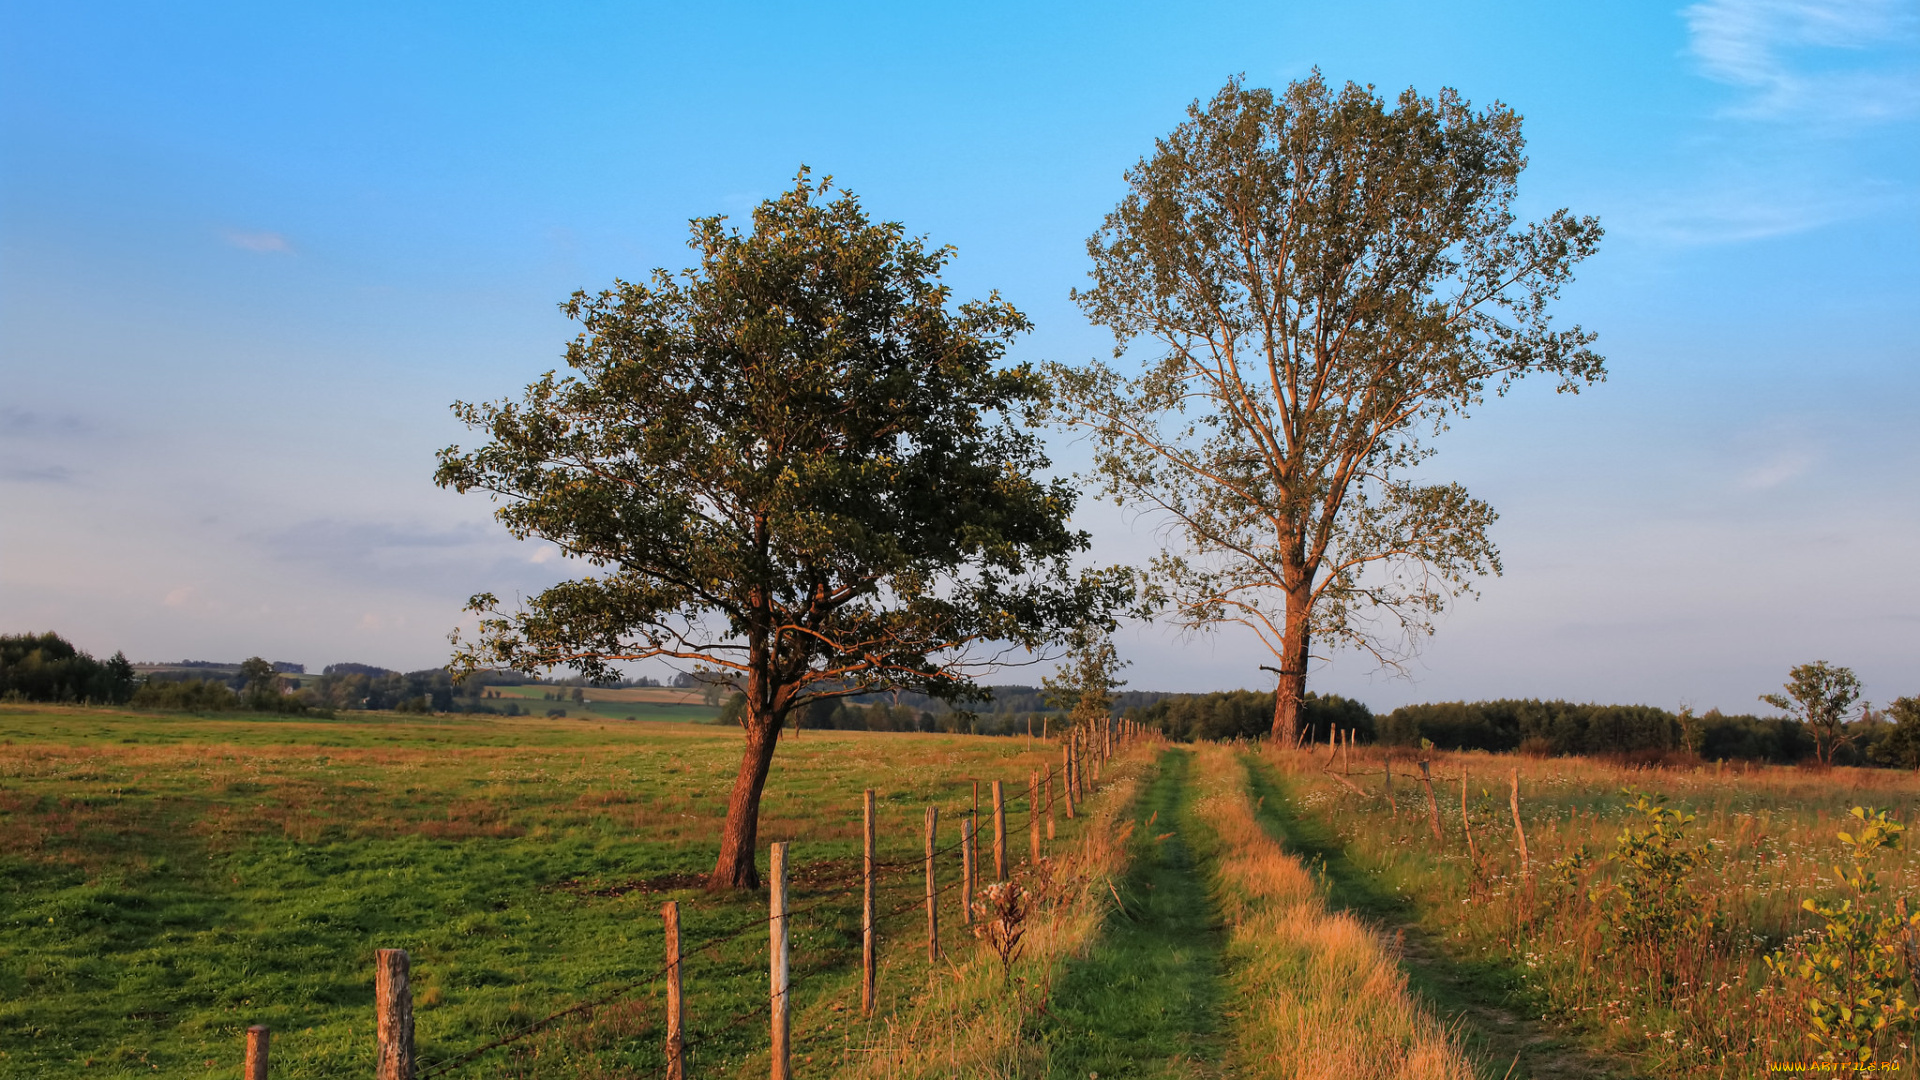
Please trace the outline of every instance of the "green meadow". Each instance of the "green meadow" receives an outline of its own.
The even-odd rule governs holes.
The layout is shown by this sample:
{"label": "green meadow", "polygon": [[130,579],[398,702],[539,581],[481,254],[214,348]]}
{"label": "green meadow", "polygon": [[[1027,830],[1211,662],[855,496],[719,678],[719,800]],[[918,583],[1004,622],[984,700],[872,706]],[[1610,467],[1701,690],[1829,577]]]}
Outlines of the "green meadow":
{"label": "green meadow", "polygon": [[[703,891],[740,752],[737,732],[708,726],[516,717],[349,714],[338,718],[152,715],[96,709],[0,705],[0,1075],[28,1077],[237,1076],[245,1027],[270,1025],[275,1079],[372,1074],[372,951],[391,946],[411,951],[421,1062],[444,1060],[627,983],[641,984],[609,1006],[477,1059],[460,1076],[635,1076],[657,1067],[662,901],[682,903],[693,1059],[705,1075],[731,1074],[765,1059],[765,897],[713,897]],[[961,736],[811,731],[781,747],[763,802],[760,842],[792,842],[796,1008],[812,1017],[798,1035],[801,1056],[842,1052],[857,1021],[860,798],[865,787],[879,792],[882,858],[899,863],[882,878],[884,994],[896,995],[925,982],[919,858],[925,806],[940,805],[950,843],[978,779],[1024,789],[1029,770],[1054,760],[1052,744]],[[955,906],[946,936],[962,940]]]}

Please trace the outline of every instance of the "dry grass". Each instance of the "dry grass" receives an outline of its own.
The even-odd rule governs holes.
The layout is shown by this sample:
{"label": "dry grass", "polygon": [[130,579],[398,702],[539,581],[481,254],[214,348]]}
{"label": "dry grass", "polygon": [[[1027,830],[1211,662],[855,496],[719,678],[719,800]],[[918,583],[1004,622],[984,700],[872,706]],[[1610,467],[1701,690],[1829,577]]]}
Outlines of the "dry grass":
{"label": "dry grass", "polygon": [[1391,947],[1350,913],[1328,911],[1309,871],[1269,836],[1255,818],[1242,760],[1222,746],[1198,750],[1201,795],[1195,811],[1217,840],[1213,863],[1216,896],[1229,930],[1228,956],[1239,1012],[1232,1027],[1239,1075],[1306,1080],[1473,1080],[1474,1070],[1445,1030],[1413,1000]]}

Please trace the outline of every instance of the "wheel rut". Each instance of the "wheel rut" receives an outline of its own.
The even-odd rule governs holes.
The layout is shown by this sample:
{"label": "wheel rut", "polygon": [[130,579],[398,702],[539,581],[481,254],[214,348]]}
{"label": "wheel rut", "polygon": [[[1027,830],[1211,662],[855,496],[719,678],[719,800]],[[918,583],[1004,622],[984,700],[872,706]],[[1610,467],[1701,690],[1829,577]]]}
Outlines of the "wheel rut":
{"label": "wheel rut", "polygon": [[1042,1032],[1048,1051],[1048,1076],[1057,1078],[1198,1077],[1217,1076],[1224,1043],[1222,1015],[1226,985],[1223,963],[1224,930],[1187,837],[1191,829],[1191,753],[1171,749],[1162,755],[1157,777],[1138,802],[1128,874],[1115,888],[1122,910],[1115,913],[1087,957],[1070,966],[1052,993]]}

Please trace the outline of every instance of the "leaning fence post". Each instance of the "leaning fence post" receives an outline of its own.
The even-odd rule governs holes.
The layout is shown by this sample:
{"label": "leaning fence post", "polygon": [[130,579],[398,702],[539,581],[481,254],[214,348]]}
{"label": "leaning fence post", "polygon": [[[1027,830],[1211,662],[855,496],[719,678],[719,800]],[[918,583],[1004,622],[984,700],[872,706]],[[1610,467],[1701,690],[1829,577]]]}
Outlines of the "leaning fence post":
{"label": "leaning fence post", "polygon": [[666,1025],[665,1053],[666,1059],[666,1080],[684,1080],[684,1000],[682,990],[680,923],[677,901],[667,901],[662,907],[665,953]]}
{"label": "leaning fence post", "polygon": [[415,1067],[414,1054],[414,1027],[409,978],[409,957],[407,951],[399,949],[378,949],[376,953],[375,991],[376,995],[376,1080],[413,1080]]}
{"label": "leaning fence post", "polygon": [[1518,788],[1517,768],[1510,772],[1510,802],[1516,835],[1521,866],[1521,873],[1523,878],[1530,876],[1530,863],[1524,831],[1521,818]]}
{"label": "leaning fence post", "polygon": [[1429,803],[1431,829],[1436,843],[1444,843],[1440,822],[1437,801],[1433,787],[1428,760],[1424,758],[1419,762],[1423,781]]}
{"label": "leaning fence post", "polygon": [[935,857],[938,820],[938,808],[930,805],[926,811],[925,836],[925,879],[928,959],[931,963],[938,960],[938,930],[936,864]]}
{"label": "leaning fence post", "polygon": [[1007,880],[1007,851],[1004,789],[1002,780],[994,780],[991,787],[994,825],[994,858],[996,881],[1003,882]]}
{"label": "leaning fence post", "polygon": [[866,789],[864,795],[864,875],[862,925],[863,936],[862,945],[863,974],[862,985],[862,1008],[865,1015],[871,1016],[876,1006],[876,970],[877,964],[875,871],[876,859],[875,797],[873,789]]}
{"label": "leaning fence post", "polygon": [[972,903],[977,890],[977,878],[978,870],[975,843],[976,828],[973,817],[969,816],[961,820],[962,887],[963,924],[971,927],[973,920]]}
{"label": "leaning fence post", "polygon": [[1042,858],[1039,802],[1040,774],[1038,770],[1031,770],[1028,794],[1030,846],[1030,862],[1037,866]]}
{"label": "leaning fence post", "polygon": [[244,1080],[268,1080],[270,1031],[266,1025],[252,1025],[246,1031],[246,1053],[244,1069]]}
{"label": "leaning fence post", "polygon": [[789,954],[787,905],[787,842],[770,844],[770,920],[770,989],[772,1080],[791,1080],[789,993]]}
{"label": "leaning fence post", "polygon": [[1470,858],[1477,867],[1478,863],[1477,854],[1471,828],[1470,813],[1468,803],[1468,779],[1464,767],[1461,774],[1461,800],[1463,827]]}

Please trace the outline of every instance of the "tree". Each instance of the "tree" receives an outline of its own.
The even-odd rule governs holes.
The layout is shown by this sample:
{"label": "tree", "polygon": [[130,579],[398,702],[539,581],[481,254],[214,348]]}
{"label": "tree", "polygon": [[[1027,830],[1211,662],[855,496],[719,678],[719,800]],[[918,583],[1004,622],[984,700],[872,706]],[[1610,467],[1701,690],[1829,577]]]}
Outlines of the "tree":
{"label": "tree", "polygon": [[1860,695],[1861,685],[1850,668],[1832,666],[1823,660],[1792,667],[1783,693],[1772,693],[1759,696],[1762,702],[1789,714],[1791,718],[1803,724],[1814,737],[1817,760],[1824,765],[1831,765],[1835,749],[1851,740],[1852,733],[1846,730],[1848,715]]}
{"label": "tree", "polygon": [[1887,715],[1892,719],[1892,729],[1887,736],[1872,748],[1872,757],[1879,763],[1920,770],[1920,697],[1909,696],[1896,699],[1888,706]]}
{"label": "tree", "polygon": [[1486,531],[1497,515],[1457,484],[1422,484],[1412,474],[1433,451],[1421,441],[1526,374],[1551,373],[1568,393],[1605,376],[1590,333],[1553,329],[1547,306],[1602,235],[1597,220],[1560,212],[1519,227],[1511,210],[1524,160],[1519,116],[1499,103],[1478,113],[1450,89],[1429,100],[1407,90],[1392,109],[1370,89],[1349,84],[1336,95],[1317,73],[1279,95],[1232,80],[1125,175],[1130,190],[1089,242],[1092,285],[1075,296],[1090,319],[1114,332],[1116,361],[1135,343],[1151,342],[1161,352],[1131,378],[1102,363],[1049,369],[1059,385],[1064,422],[1093,433],[1103,494],[1165,516],[1187,549],[1155,560],[1159,592],[1185,627],[1249,626],[1278,659],[1273,734],[1285,742],[1295,738],[1313,641],[1359,647],[1390,666],[1402,661],[1446,604],[1501,564]]}
{"label": "tree", "polygon": [[1118,677],[1118,671],[1128,663],[1121,661],[1109,635],[1089,628],[1082,628],[1069,636],[1069,647],[1054,676],[1042,679],[1048,705],[1067,713],[1073,725],[1091,727],[1105,722],[1111,716],[1114,691],[1126,683]]}
{"label": "tree", "polygon": [[906,236],[899,223],[872,224],[854,196],[801,173],[793,188],[754,210],[752,233],[743,235],[716,216],[691,223],[697,268],[570,299],[562,309],[584,328],[565,353],[573,375],[542,377],[518,404],[455,405],[456,415],[491,438],[479,451],[442,450],[437,482],[460,491],[485,490],[504,502],[496,515],[517,538],[541,537],[603,573],[556,584],[509,613],[488,593],[473,598],[479,635],[458,643],[457,666],[572,667],[590,678],[611,677],[614,662],[664,658],[687,663],[744,694],[745,749],[732,790],[712,888],[752,888],[760,795],[787,715],[817,699],[902,688],[952,700],[981,696],[973,678],[1009,649],[1035,648],[1107,611],[1122,595],[1115,575],[1074,576],[1068,563],[1088,542],[1068,525],[1073,489],[1041,475],[1048,462],[1024,422],[1045,391],[1029,366],[1003,364],[1006,346],[1029,322],[998,295],[954,306],[939,276],[953,252]]}

